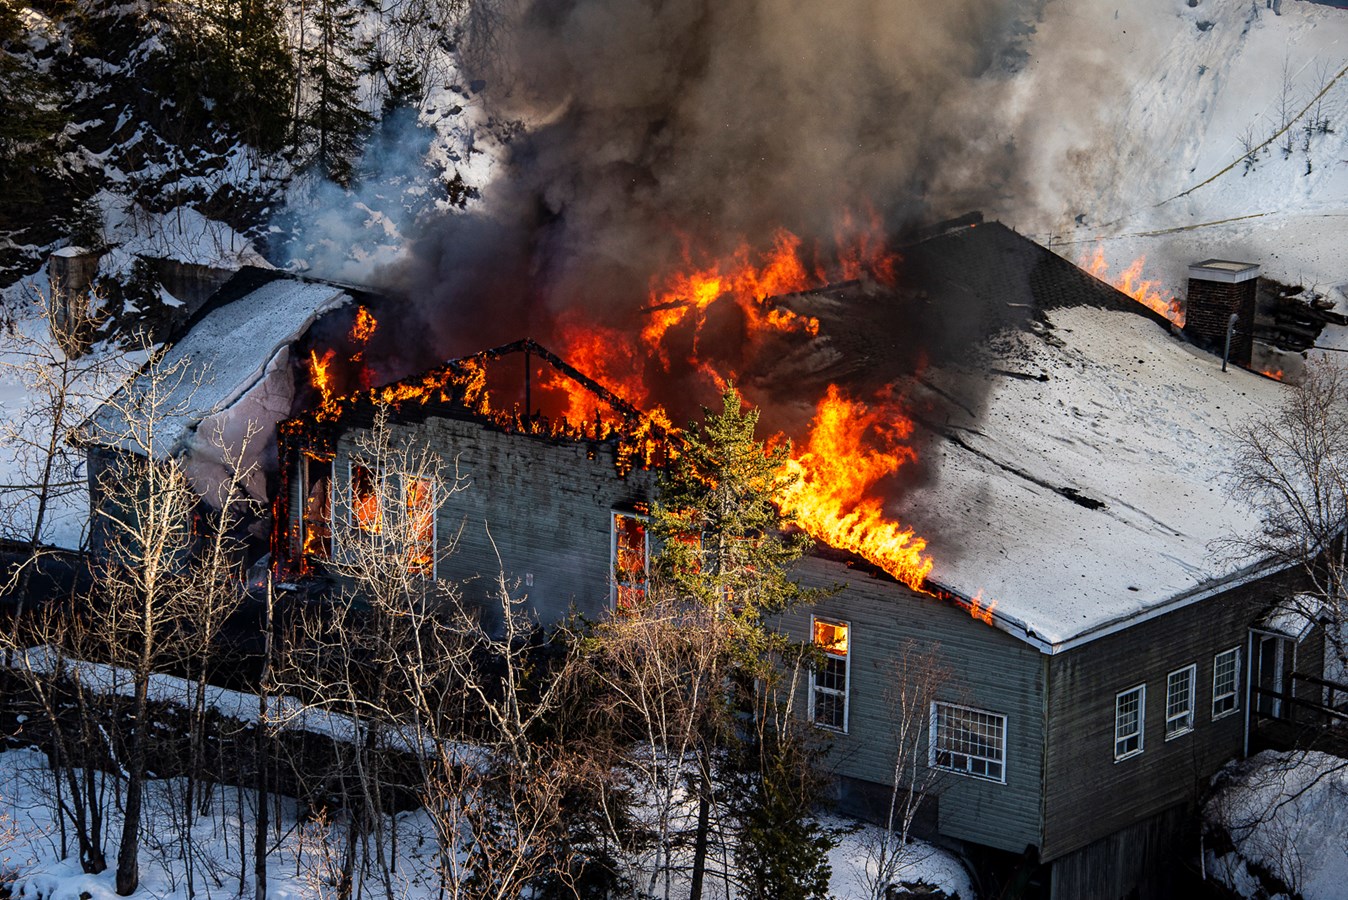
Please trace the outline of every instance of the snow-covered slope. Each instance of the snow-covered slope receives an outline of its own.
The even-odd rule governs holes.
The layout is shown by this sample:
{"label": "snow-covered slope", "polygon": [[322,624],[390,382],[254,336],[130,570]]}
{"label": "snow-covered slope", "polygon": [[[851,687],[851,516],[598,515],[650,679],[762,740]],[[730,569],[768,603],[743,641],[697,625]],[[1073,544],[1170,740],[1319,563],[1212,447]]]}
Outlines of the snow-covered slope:
{"label": "snow-covered slope", "polygon": [[1024,194],[1008,197],[998,215],[1075,260],[1100,242],[1114,271],[1146,255],[1145,273],[1182,296],[1188,263],[1215,256],[1261,262],[1265,274],[1283,281],[1325,288],[1348,280],[1342,247],[1348,204],[1348,11],[1298,0],[1282,0],[1278,15],[1264,3],[1201,1],[1195,8],[1180,0],[1139,0],[1127,4],[1049,3],[1044,8],[1024,71],[1008,81],[1005,114],[1023,156],[1034,161]]}

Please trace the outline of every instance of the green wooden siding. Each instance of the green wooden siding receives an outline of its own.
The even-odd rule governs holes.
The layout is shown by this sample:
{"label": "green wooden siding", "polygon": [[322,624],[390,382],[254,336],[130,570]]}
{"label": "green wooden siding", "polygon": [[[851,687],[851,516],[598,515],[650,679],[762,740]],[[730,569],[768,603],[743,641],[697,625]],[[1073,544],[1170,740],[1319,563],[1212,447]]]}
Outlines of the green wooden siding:
{"label": "green wooden siding", "polygon": [[[437,517],[437,575],[462,586],[469,600],[489,601],[501,566],[516,585],[515,593],[528,595],[531,610],[543,624],[556,624],[574,611],[594,619],[609,609],[610,553],[610,512],[649,498],[654,475],[641,469],[619,478],[609,447],[502,432],[473,421],[432,417],[422,422],[393,427],[394,444],[407,436],[430,447],[443,458],[451,477],[455,466],[468,488],[445,498]],[[349,432],[339,441],[333,474],[339,491],[347,492],[348,466],[356,432]],[[450,540],[459,537],[455,552],[446,553]],[[344,515],[341,502],[334,513]],[[495,604],[485,603],[488,614]]]}
{"label": "green wooden siding", "polygon": [[943,834],[1014,852],[1040,844],[1044,656],[1034,648],[969,616],[968,612],[949,603],[915,593],[904,586],[819,557],[809,557],[797,569],[802,582],[820,586],[845,583],[844,590],[810,608],[799,609],[783,617],[781,627],[798,640],[808,639],[811,615],[850,622],[849,732],[832,736],[831,761],[839,775],[879,785],[889,785],[893,764],[894,740],[889,696],[892,662],[909,638],[925,645],[939,644],[941,658],[953,675],[937,693],[940,699],[1006,716],[1006,784],[955,774],[945,774],[939,784],[939,828]]}

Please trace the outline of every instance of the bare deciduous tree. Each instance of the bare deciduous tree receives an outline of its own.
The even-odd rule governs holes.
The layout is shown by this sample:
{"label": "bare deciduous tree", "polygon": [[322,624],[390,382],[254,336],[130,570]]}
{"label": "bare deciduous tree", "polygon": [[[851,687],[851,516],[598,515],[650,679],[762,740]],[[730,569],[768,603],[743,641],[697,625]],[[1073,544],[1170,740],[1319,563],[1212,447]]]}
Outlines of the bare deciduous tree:
{"label": "bare deciduous tree", "polygon": [[1232,491],[1255,507],[1262,520],[1262,531],[1253,537],[1228,538],[1217,544],[1230,557],[1252,562],[1265,560],[1301,570],[1311,589],[1291,599],[1306,617],[1313,620],[1325,615],[1331,620],[1326,630],[1327,650],[1337,663],[1337,673],[1348,672],[1348,601],[1345,597],[1348,558],[1344,529],[1348,510],[1348,371],[1331,363],[1308,364],[1303,382],[1289,389],[1281,406],[1270,414],[1242,425],[1236,433],[1241,448],[1229,475]]}
{"label": "bare deciduous tree", "polygon": [[892,885],[900,879],[904,869],[916,862],[910,849],[913,826],[923,805],[936,792],[942,772],[930,764],[928,745],[932,704],[953,675],[941,658],[939,644],[926,646],[910,639],[905,641],[896,657],[888,663],[886,698],[892,735],[892,764],[888,795],[880,830],[864,847],[867,866],[863,879],[872,900],[887,900]]}

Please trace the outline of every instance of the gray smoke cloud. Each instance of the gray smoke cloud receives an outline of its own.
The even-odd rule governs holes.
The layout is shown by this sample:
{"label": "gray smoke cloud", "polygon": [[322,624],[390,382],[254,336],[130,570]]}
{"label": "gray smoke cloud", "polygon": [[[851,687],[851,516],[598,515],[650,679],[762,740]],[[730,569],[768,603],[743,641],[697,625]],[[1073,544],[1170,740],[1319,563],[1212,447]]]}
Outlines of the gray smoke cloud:
{"label": "gray smoke cloud", "polygon": [[875,209],[892,235],[914,222],[957,214],[1017,189],[1018,167],[1011,142],[987,128],[998,93],[986,89],[1023,60],[1025,40],[1043,0],[834,0],[828,3],[771,0],[523,0],[517,4],[483,6],[465,44],[465,59],[487,86],[482,95],[496,117],[526,122],[526,132],[511,144],[507,169],[486,191],[478,211],[432,222],[393,281],[426,308],[439,354],[465,352],[528,333],[546,340],[554,317],[577,309],[611,324],[644,301],[652,276],[676,268],[685,244],[714,255],[743,240],[762,246],[779,226],[828,245],[843,212]]}

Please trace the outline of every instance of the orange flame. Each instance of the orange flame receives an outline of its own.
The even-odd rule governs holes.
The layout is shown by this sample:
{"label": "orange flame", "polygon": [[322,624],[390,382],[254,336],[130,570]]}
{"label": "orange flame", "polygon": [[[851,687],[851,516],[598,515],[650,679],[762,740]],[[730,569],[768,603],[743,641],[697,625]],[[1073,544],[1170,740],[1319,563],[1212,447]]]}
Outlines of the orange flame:
{"label": "orange flame", "polygon": [[748,244],[741,244],[727,263],[716,262],[703,268],[694,268],[685,250],[685,259],[692,271],[671,276],[660,289],[651,291],[650,318],[641,334],[645,345],[659,355],[665,367],[669,367],[668,349],[662,344],[667,331],[691,317],[697,331],[705,322],[706,309],[716,301],[726,296],[740,307],[750,332],[770,331],[818,333],[818,321],[768,303],[769,299],[805,289],[812,283],[799,257],[800,239],[783,228],[774,233],[772,249],[755,257]]}
{"label": "orange flame", "polygon": [[367,307],[359,306],[350,333],[350,339],[355,343],[362,346],[368,343],[373,336],[377,327],[377,321]]}
{"label": "orange flame", "polygon": [[434,571],[435,506],[432,483],[424,479],[408,479],[405,488],[405,498],[410,535],[408,555],[408,568],[410,572],[430,576]]}
{"label": "orange flame", "polygon": [[999,603],[995,598],[985,603],[983,600],[983,590],[980,588],[969,602],[969,606],[972,617],[990,625],[993,621],[993,613]]}
{"label": "orange flame", "polygon": [[1276,370],[1266,369],[1264,370],[1260,370],[1260,374],[1278,381],[1283,381],[1285,374],[1283,370],[1279,369]]}
{"label": "orange flame", "polygon": [[334,402],[334,392],[332,382],[331,368],[336,356],[335,350],[328,350],[320,357],[316,350],[311,350],[309,362],[311,384],[320,392],[320,410],[327,410],[333,408]]}
{"label": "orange flame", "polygon": [[[788,479],[780,495],[782,510],[812,536],[836,548],[858,553],[913,589],[921,591],[934,563],[925,553],[927,542],[911,529],[887,518],[880,501],[869,495],[871,487],[917,458],[914,449],[901,443],[912,435],[912,422],[889,404],[873,409],[843,396],[836,385],[830,385],[825,397],[819,403],[807,442],[787,462],[784,472]],[[870,446],[877,437],[881,447]]]}
{"label": "orange flame", "polygon": [[1146,256],[1137,257],[1117,278],[1109,278],[1103,247],[1097,247],[1092,257],[1083,257],[1077,264],[1093,276],[1109,284],[1156,312],[1164,316],[1175,325],[1184,327],[1185,315],[1178,298],[1168,297],[1159,290],[1160,282],[1141,279]]}

